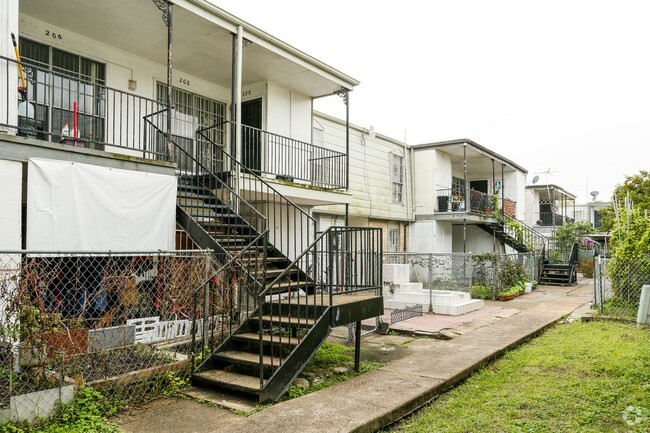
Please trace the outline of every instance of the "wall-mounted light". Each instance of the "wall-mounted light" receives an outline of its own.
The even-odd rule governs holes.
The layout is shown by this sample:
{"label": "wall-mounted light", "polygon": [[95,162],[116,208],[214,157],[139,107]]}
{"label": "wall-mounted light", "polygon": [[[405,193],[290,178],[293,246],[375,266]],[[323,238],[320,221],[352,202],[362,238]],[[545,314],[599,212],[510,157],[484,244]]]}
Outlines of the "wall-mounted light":
{"label": "wall-mounted light", "polygon": [[129,79],[128,82],[128,87],[129,91],[135,91],[137,88],[137,81],[135,80]]}

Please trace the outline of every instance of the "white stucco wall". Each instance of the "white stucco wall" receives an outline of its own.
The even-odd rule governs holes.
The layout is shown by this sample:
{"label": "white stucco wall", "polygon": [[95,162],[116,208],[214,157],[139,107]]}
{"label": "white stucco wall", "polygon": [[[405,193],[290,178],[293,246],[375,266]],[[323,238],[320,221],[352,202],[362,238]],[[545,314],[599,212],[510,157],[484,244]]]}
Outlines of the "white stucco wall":
{"label": "white stucco wall", "polygon": [[420,220],[410,224],[409,229],[409,252],[448,252],[452,251],[452,226],[450,222],[446,222],[430,220]]}
{"label": "white stucco wall", "polygon": [[[466,227],[465,242],[463,243],[463,225],[455,225],[453,228],[453,247],[452,251],[460,253],[465,252],[467,253],[480,254],[494,251],[493,238],[491,235],[475,225],[468,224]],[[503,252],[503,246],[497,244],[498,252]]]}
{"label": "white stucco wall", "polygon": [[0,196],[1,200],[0,211],[0,250],[21,250],[21,218],[22,184],[22,172],[23,168],[22,163],[18,162],[4,160],[0,160]]}
{"label": "white stucco wall", "polygon": [[452,166],[450,156],[447,154],[434,149],[426,148],[414,149],[414,173],[413,173],[415,185],[415,215],[432,215],[437,207],[437,192],[438,190],[451,188],[452,172]]}

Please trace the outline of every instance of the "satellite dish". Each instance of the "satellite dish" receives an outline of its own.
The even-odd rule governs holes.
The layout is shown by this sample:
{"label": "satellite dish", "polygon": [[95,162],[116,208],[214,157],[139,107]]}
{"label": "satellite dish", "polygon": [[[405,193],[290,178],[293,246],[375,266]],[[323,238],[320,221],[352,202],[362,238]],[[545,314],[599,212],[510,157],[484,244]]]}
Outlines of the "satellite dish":
{"label": "satellite dish", "polygon": [[591,191],[590,194],[592,196],[592,200],[595,201],[597,196],[598,196],[599,192],[600,191]]}
{"label": "satellite dish", "polygon": [[538,182],[539,178],[539,176],[537,175],[535,175],[532,180],[532,183],[535,184]]}

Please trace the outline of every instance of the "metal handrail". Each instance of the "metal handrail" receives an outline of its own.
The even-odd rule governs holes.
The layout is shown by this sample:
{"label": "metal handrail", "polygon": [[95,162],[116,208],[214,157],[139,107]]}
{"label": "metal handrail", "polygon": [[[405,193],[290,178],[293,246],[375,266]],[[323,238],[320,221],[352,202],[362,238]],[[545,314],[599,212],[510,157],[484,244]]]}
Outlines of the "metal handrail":
{"label": "metal handrail", "polygon": [[[306,182],[313,186],[326,189],[342,189],[346,187],[345,154],[337,151],[247,125],[241,125],[242,137],[242,142],[246,152],[241,158],[244,165],[257,172],[276,176],[281,179]],[[224,121],[216,125],[198,130],[199,134],[216,126],[220,127],[227,126],[233,128],[236,124],[232,121]]]}
{"label": "metal handrail", "polygon": [[[287,221],[286,232],[282,226],[270,235],[271,244],[287,257],[294,257],[304,250],[304,246],[310,238],[314,239],[316,232],[316,221],[312,216],[275,188],[266,180],[232,156],[221,146],[211,140],[204,132],[213,128],[217,128],[228,122],[223,122],[212,126],[197,130],[197,135],[201,136],[211,147],[207,151],[221,155],[221,161],[227,161],[224,170],[236,173],[244,173],[248,178],[240,177],[241,182],[238,186],[240,191],[247,190],[253,202],[267,203],[272,206],[273,218]],[[298,236],[290,237],[291,233],[302,233]]]}
{"label": "metal handrail", "polygon": [[[42,140],[66,143],[103,150],[107,147],[127,149],[140,152],[144,158],[166,160],[166,153],[153,149],[147,149],[143,146],[144,128],[140,121],[144,116],[149,116],[160,109],[164,104],[154,99],[133,94],[73,75],[42,67],[23,59],[22,66],[26,72],[27,86],[24,100],[17,94],[15,99],[18,109],[6,111],[5,117],[0,118],[0,125],[13,130],[20,135]],[[13,59],[0,56],[0,69],[5,71],[6,82],[0,84],[5,86],[7,93],[7,104],[14,98],[10,96],[15,85],[11,80],[10,68],[18,67],[19,63]],[[72,126],[75,102],[81,125],[77,137],[72,137]],[[69,137],[63,136],[63,126],[67,121],[70,125]]]}

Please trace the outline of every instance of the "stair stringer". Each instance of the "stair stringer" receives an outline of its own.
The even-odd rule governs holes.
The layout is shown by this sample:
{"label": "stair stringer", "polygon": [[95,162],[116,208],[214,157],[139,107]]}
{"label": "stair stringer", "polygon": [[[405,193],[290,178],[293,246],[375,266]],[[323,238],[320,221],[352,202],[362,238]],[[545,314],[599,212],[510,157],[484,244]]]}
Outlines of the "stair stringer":
{"label": "stair stringer", "polygon": [[[307,334],[283,361],[281,365],[277,368],[269,379],[265,381],[260,393],[259,400],[259,404],[264,404],[277,401],[288,389],[293,381],[302,371],[306,365],[313,357],[324,342],[331,331],[330,322],[331,307],[325,307],[323,313],[316,322],[309,330]],[[250,318],[255,321],[255,316]]]}
{"label": "stair stringer", "polygon": [[524,253],[529,252],[528,248],[523,244],[521,243],[501,229],[501,230],[496,228],[502,228],[503,224],[498,222],[498,225],[492,224],[478,224],[479,227],[490,234],[494,235],[498,240],[507,245],[511,247],[520,253]]}
{"label": "stair stringer", "polygon": [[223,259],[218,262],[225,262],[225,258],[229,255],[222,245],[217,242],[201,225],[184,210],[178,203],[176,206],[176,221],[189,235],[201,248],[208,249],[214,251],[219,259]]}

